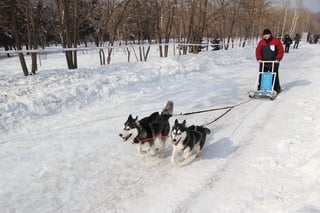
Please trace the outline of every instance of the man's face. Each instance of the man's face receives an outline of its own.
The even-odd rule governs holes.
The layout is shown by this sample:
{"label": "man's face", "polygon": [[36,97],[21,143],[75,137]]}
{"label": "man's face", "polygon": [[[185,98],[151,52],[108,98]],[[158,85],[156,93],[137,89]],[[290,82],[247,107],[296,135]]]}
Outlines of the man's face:
{"label": "man's face", "polygon": [[262,36],[264,37],[263,38],[266,40],[268,40],[270,38],[271,34],[266,34]]}

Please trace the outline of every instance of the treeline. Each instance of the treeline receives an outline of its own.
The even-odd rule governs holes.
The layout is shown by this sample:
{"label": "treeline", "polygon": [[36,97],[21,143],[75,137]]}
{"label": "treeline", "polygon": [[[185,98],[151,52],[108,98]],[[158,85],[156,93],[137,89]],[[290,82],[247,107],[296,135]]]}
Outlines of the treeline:
{"label": "treeline", "polygon": [[[203,38],[220,38],[225,49],[232,47],[234,38],[241,39],[241,46],[245,46],[248,40],[259,37],[263,28],[269,27],[276,36],[281,37],[285,34],[292,34],[319,30],[319,21],[308,11],[301,8],[301,0],[296,1],[297,5],[294,9],[289,8],[289,0],[283,0],[281,6],[274,7],[269,0],[0,0],[0,45],[4,46],[6,50],[13,48],[20,51],[24,47],[30,50],[32,64],[30,73],[35,74],[37,70],[37,51],[31,51],[51,45],[61,44],[63,48],[76,48],[81,44],[94,43],[98,47],[109,46],[106,53],[102,47],[99,51],[101,64],[110,64],[114,43],[120,41],[125,45],[130,43],[141,44],[150,44],[155,41],[159,46],[160,57],[167,57],[170,38],[180,43],[200,44]],[[77,69],[77,51],[73,49],[65,52],[68,69]],[[24,76],[30,75],[26,65],[23,52],[18,53]],[[146,60],[151,46],[145,48],[142,45],[139,49],[140,60]],[[187,44],[180,47],[185,55],[190,50],[197,54],[200,48],[188,48]]]}

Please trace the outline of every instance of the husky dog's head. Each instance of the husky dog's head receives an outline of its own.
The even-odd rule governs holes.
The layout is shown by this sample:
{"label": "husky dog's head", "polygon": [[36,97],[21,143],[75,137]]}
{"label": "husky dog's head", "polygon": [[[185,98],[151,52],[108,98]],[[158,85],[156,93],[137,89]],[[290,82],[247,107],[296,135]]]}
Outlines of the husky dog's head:
{"label": "husky dog's head", "polygon": [[186,121],[185,119],[182,123],[179,123],[177,119],[176,119],[171,131],[171,137],[173,145],[175,145],[179,144],[180,140],[182,143],[187,136],[187,132]]}
{"label": "husky dog's head", "polygon": [[127,120],[124,124],[124,128],[122,132],[118,135],[123,139],[124,143],[125,141],[129,141],[133,143],[138,143],[138,139],[137,138],[139,134],[138,116],[134,119],[131,114],[130,114]]}

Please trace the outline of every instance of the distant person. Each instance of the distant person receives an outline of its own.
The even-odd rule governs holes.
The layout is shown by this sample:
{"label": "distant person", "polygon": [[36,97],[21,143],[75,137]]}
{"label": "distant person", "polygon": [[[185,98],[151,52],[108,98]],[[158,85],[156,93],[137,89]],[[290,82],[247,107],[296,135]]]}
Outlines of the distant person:
{"label": "distant person", "polygon": [[286,34],[283,40],[283,42],[285,46],[285,53],[289,53],[290,45],[292,44],[292,40],[291,37],[287,34]]}
{"label": "distant person", "polygon": [[314,42],[316,45],[319,41],[319,35],[318,35],[316,36],[315,37]]}
{"label": "distant person", "polygon": [[[279,63],[282,59],[284,54],[284,51],[283,46],[281,40],[275,37],[273,37],[271,32],[268,28],[263,31],[263,37],[259,42],[256,48],[255,52],[257,61],[261,64],[259,69],[261,73],[262,69],[262,61],[275,61],[273,70],[276,74],[276,76],[274,84],[274,90],[278,93],[280,93],[281,89],[278,70],[279,70]],[[264,72],[272,71],[272,69],[273,63],[265,63],[264,66]],[[260,86],[258,86],[258,89],[260,89]]]}
{"label": "distant person", "polygon": [[294,38],[294,44],[293,48],[296,49],[298,48],[299,43],[301,39],[300,33],[299,35],[297,32]]}

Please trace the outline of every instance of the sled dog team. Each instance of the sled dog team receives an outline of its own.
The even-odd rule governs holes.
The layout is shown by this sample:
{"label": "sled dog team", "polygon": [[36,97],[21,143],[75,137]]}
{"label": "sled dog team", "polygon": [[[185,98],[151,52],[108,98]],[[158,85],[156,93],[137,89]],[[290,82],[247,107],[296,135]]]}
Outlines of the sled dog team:
{"label": "sled dog team", "polygon": [[[191,162],[194,158],[198,157],[204,145],[207,134],[210,134],[210,130],[206,127],[193,125],[189,126],[186,125],[186,120],[180,123],[176,118],[171,129],[170,128],[169,118],[172,116],[173,108],[173,102],[169,100],[161,113],[155,112],[150,115],[139,120],[138,117],[134,118],[130,114],[125,122],[123,131],[119,135],[123,140],[138,144],[138,153],[149,152],[153,155],[159,154],[159,157],[163,157],[165,146],[167,139],[171,138],[172,146],[171,162],[175,165],[183,166]],[[155,142],[160,141],[160,148],[155,148]]]}

